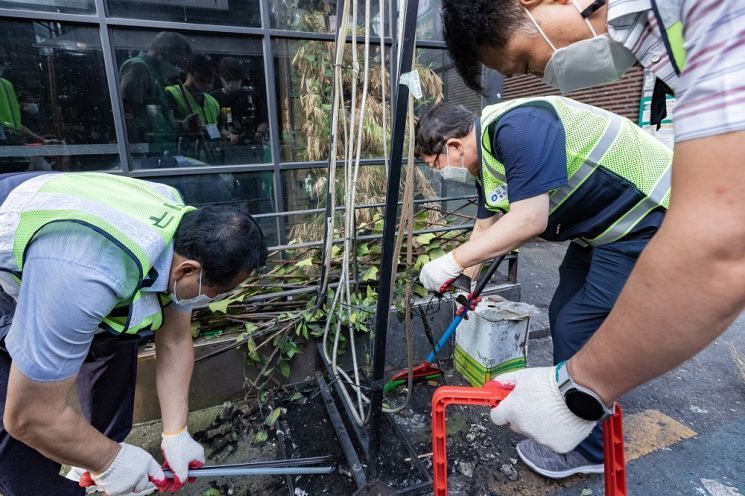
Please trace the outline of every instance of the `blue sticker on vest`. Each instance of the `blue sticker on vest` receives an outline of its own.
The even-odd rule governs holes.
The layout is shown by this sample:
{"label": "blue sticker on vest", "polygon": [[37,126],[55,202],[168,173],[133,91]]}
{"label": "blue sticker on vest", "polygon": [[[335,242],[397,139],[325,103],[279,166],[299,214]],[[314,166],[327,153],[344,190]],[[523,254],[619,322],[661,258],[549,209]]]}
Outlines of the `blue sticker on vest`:
{"label": "blue sticker on vest", "polygon": [[508,197],[507,189],[506,185],[503,185],[490,192],[487,196],[489,204],[499,204]]}

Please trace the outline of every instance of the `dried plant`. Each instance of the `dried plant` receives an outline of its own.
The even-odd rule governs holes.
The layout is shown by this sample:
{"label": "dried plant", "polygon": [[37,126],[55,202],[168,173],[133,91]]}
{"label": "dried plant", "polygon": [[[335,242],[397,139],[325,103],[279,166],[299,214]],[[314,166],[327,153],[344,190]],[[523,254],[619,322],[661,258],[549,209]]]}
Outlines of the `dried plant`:
{"label": "dried plant", "polygon": [[[290,136],[293,128],[301,131],[296,144],[292,147],[300,156],[289,157],[294,160],[315,161],[328,161],[331,135],[334,45],[328,42],[308,41],[300,45],[291,60],[292,85],[298,92],[297,96],[287,95],[296,102],[285,101],[285,109],[294,108],[294,126],[288,114],[283,121],[285,135]],[[387,69],[381,74],[380,65],[380,47],[371,47],[368,81],[368,91],[362,137],[362,158],[379,158],[383,156],[385,135],[383,123],[384,105],[387,122],[386,129],[390,132],[391,101],[382,102],[383,87],[390,88],[390,75]],[[386,177],[383,167],[367,166],[360,168],[357,198],[357,204],[378,203],[384,201]],[[432,69],[417,67],[427,103],[441,101],[443,97],[443,81]],[[300,242],[320,239],[323,235],[322,215],[316,221],[294,226],[289,237]],[[351,108],[352,85],[354,80],[352,65],[352,50],[347,49],[344,56],[343,79],[345,107],[343,111],[348,114]],[[326,198],[327,179],[324,174],[311,178],[311,182],[306,188],[309,199],[314,201],[316,207],[324,207]],[[306,12],[300,16],[300,26],[305,30],[316,31],[325,29],[326,20],[324,12]],[[416,196],[422,198],[433,198],[437,196],[425,175],[417,169],[415,181]],[[357,214],[357,226],[369,224],[380,209],[360,209]],[[338,173],[335,193],[339,204],[343,204],[343,173]],[[359,75],[357,84],[355,108],[359,109],[362,102],[363,73]],[[345,133],[340,133],[335,157],[343,158],[346,145]],[[288,171],[295,181],[307,183],[308,171]],[[358,57],[362,60],[364,47],[358,43]]]}

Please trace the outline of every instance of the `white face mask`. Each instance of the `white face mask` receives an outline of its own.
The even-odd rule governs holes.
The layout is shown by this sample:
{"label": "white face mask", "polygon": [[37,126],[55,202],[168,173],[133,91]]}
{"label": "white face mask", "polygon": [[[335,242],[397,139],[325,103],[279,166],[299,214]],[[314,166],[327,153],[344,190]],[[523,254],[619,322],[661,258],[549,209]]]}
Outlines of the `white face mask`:
{"label": "white face mask", "polygon": [[176,289],[177,281],[174,281],[173,291],[169,296],[173,302],[181,307],[190,309],[191,310],[208,306],[214,299],[202,294],[202,271],[200,268],[199,285],[198,293],[196,297],[185,299],[178,299]]}
{"label": "white face mask", "polygon": [[449,157],[449,146],[445,145],[448,165],[439,170],[438,171],[445,180],[457,182],[466,184],[473,183],[475,179],[465,167],[463,155],[461,152],[461,167],[456,167],[449,165],[450,162]]}
{"label": "white face mask", "polygon": [[[544,70],[543,82],[565,93],[612,82],[617,80],[637,61],[633,53],[622,45],[616,42],[607,34],[598,35],[594,28],[588,19],[584,19],[592,34],[592,38],[578,41],[566,47],[557,49],[543,31],[528,9],[524,9],[526,13],[540,34],[554,51]],[[575,0],[571,1],[581,15],[582,10],[577,4]]]}

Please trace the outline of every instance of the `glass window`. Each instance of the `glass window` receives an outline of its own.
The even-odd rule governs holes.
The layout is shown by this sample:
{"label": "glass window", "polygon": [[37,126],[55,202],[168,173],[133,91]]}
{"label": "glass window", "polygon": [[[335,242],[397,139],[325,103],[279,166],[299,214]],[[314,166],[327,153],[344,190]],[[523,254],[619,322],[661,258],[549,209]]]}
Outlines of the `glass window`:
{"label": "glass window", "polygon": [[259,27],[261,22],[259,0],[158,0],[107,0],[108,14],[114,17],[118,17],[190,23],[198,23],[232,25],[251,27]]}
{"label": "glass window", "polygon": [[30,10],[54,12],[65,13],[90,14],[95,13],[95,9],[94,0],[0,0],[0,8],[15,9],[26,9]]}
{"label": "glass window", "polygon": [[455,68],[446,49],[417,48],[417,61],[421,69],[428,69],[430,73],[436,76],[440,84],[423,85],[424,99],[417,101],[417,115],[419,115],[434,102],[439,100],[439,96],[451,103],[462,105],[474,113],[480,113],[482,106],[481,95],[467,87]]}
{"label": "glass window", "polygon": [[[333,0],[273,0],[269,2],[270,8],[271,27],[277,29],[325,33],[335,33],[337,28],[337,2]],[[380,37],[380,24],[379,1],[371,0],[371,35]],[[365,9],[365,0],[358,0],[358,35],[363,36]],[[387,2],[383,0],[385,9],[383,17],[383,29],[388,33],[388,13]],[[352,11],[349,15],[351,20]]]}
{"label": "glass window", "polygon": [[261,39],[252,37],[182,34],[170,31],[115,30],[113,36],[130,151],[134,168],[163,168],[271,162],[266,93]]}
{"label": "glass window", "polygon": [[442,29],[441,4],[441,0],[419,0],[417,19],[417,39],[431,41],[443,41]]}
{"label": "glass window", "polygon": [[[274,41],[275,67],[279,101],[276,105],[280,127],[281,162],[319,161],[328,160],[329,153],[334,75],[332,65],[334,47],[332,42],[282,39]],[[380,67],[380,46],[370,46],[370,69],[368,73],[368,92],[361,158],[379,158],[383,156],[382,107],[382,81]],[[352,51],[348,51],[349,62],[345,64],[345,106],[350,110]],[[388,53],[386,53],[385,70],[386,98],[388,102],[386,118],[389,123],[387,133],[390,133],[390,97],[388,67]],[[357,113],[361,104],[364,72],[361,68],[357,84]],[[339,135],[339,149],[343,150],[343,135]],[[360,65],[364,48],[359,45]]]}
{"label": "glass window", "polygon": [[247,211],[253,215],[259,215],[258,219],[270,246],[278,244],[276,222],[275,217],[265,215],[275,212],[275,199],[273,183],[273,174],[270,170],[260,172],[207,174],[198,174],[152,178],[146,179],[169,185],[177,189],[187,204],[196,206],[219,205],[229,205]]}
{"label": "glass window", "polygon": [[97,170],[117,168],[120,163],[98,28],[94,28],[56,22],[0,20],[0,172],[61,170],[66,171]]}

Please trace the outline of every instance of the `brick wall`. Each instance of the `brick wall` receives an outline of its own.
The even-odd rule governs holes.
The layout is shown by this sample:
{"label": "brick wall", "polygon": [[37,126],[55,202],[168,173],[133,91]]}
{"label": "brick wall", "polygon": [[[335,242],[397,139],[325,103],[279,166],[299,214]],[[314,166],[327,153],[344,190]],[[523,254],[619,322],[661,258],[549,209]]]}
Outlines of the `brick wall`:
{"label": "brick wall", "polygon": [[[585,103],[600,107],[628,118],[634,123],[638,122],[639,107],[642,89],[642,80],[643,70],[641,66],[635,65],[619,81],[606,85],[570,93],[566,96]],[[559,91],[544,84],[539,78],[529,75],[521,75],[504,80],[503,100],[511,99],[519,97],[532,96],[558,95]]]}

